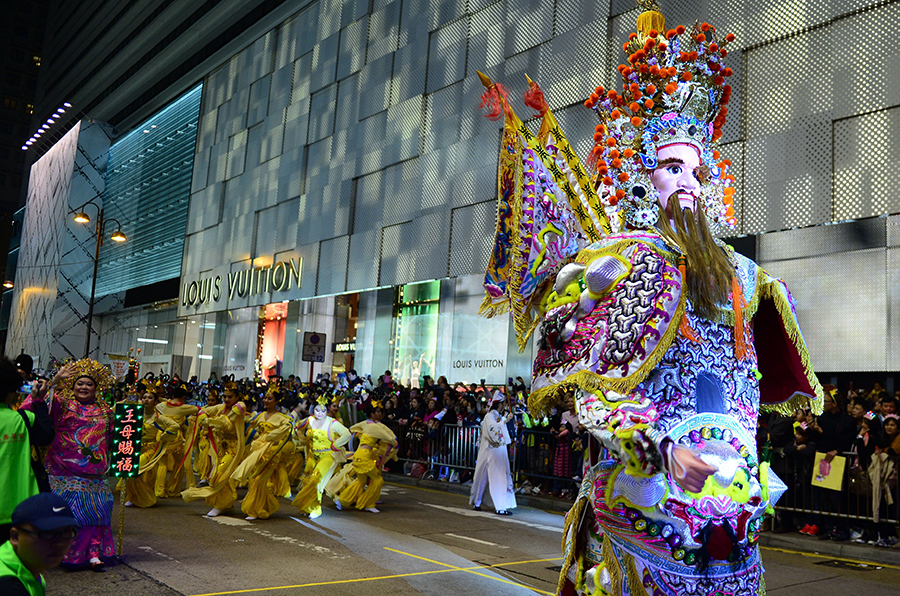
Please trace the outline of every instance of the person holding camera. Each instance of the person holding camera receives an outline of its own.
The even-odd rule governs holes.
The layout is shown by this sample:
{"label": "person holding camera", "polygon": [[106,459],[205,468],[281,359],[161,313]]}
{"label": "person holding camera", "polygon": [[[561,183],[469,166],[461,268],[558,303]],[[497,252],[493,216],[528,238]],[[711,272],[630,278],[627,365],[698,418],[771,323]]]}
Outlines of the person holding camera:
{"label": "person holding camera", "polygon": [[[0,359],[0,393],[5,397],[0,404],[0,463],[0,484],[3,488],[0,492],[0,544],[9,539],[12,513],[16,505],[27,498],[42,491],[35,470],[38,465],[38,472],[44,472],[40,462],[32,462],[31,446],[46,446],[52,442],[55,432],[46,404],[42,401],[36,403],[32,411],[14,411],[25,388],[30,393],[35,386],[40,387],[45,381],[23,383],[19,368],[5,357]],[[45,485],[42,492],[49,492],[45,471],[42,475]]]}

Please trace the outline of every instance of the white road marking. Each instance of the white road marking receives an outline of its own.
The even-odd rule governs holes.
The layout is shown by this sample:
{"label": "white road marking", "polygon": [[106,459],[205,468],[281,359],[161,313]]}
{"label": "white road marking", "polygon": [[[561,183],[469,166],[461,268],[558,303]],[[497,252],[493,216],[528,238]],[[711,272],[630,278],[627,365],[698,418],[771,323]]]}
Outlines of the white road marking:
{"label": "white road marking", "polygon": [[526,526],[530,528],[548,531],[556,533],[560,533],[563,529],[562,524],[558,527],[539,524],[517,519],[513,516],[499,516],[493,513],[485,512],[480,512],[469,509],[445,506],[429,503],[420,502],[420,504],[465,516],[470,517],[489,518],[495,521],[518,524]]}
{"label": "white road marking", "polygon": [[[292,544],[311,551],[334,558],[339,559],[347,558],[346,556],[340,555],[328,548],[299,540],[293,537],[287,536],[276,535],[265,529],[259,524],[255,524],[243,519],[224,516],[220,515],[209,519],[222,525],[237,527],[243,530],[251,532],[277,542]],[[261,521],[264,525],[265,520]]]}
{"label": "white road marking", "polygon": [[137,548],[141,550],[147,551],[149,553],[174,562],[179,563],[181,562],[177,560],[156,550],[149,546],[142,546]]}
{"label": "white road marking", "polygon": [[403,488],[395,486],[392,486],[386,483],[382,488],[382,494],[399,494],[397,495],[405,494],[407,491]]}
{"label": "white road marking", "polygon": [[466,536],[459,535],[452,533],[445,533],[445,535],[456,538],[466,540],[484,545],[491,546],[491,547],[504,549],[509,548],[508,546],[495,543],[474,538]]}

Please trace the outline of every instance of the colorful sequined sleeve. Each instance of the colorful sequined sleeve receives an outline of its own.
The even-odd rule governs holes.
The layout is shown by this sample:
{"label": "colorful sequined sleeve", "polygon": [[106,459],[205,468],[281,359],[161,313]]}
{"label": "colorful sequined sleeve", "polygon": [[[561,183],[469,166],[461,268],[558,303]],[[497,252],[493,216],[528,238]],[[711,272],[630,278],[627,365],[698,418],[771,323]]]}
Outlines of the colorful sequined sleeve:
{"label": "colorful sequined sleeve", "polygon": [[649,477],[665,470],[667,458],[665,454],[671,441],[664,440],[662,434],[657,428],[658,414],[650,399],[637,395],[626,396],[612,392],[603,393],[598,391],[601,395],[583,392],[579,400],[579,419],[603,444],[617,460],[624,464],[628,473],[634,476]]}

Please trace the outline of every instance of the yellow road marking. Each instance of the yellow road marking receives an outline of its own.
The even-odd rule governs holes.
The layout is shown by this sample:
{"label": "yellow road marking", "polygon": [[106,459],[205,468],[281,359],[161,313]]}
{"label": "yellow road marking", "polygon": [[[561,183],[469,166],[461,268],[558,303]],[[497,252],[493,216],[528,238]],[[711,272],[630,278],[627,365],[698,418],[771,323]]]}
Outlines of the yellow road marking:
{"label": "yellow road marking", "polygon": [[[471,573],[478,569],[485,569],[493,567],[500,567],[542,562],[559,561],[562,557],[556,558],[519,561],[467,568],[461,568],[441,563],[399,551],[388,550],[434,563],[449,568],[436,570],[374,577],[327,581],[302,584],[238,590],[190,595],[194,596],[221,596],[288,589],[342,584],[401,578],[433,574],[439,574],[457,571],[466,571]],[[524,585],[507,582],[546,594],[553,594],[549,592],[544,592]],[[498,579],[483,575],[491,579]]]}
{"label": "yellow road marking", "polygon": [[549,592],[538,589],[534,587],[504,579],[477,572],[476,569],[483,569],[487,567],[494,567],[494,565],[490,566],[483,566],[471,568],[465,568],[454,566],[427,558],[415,555],[387,547],[384,547],[386,550],[418,559],[438,565],[444,566],[454,570],[464,571],[476,575],[511,585],[526,588],[541,594],[545,594],[550,596],[554,596],[555,592]]}
{"label": "yellow road marking", "polygon": [[375,577],[340,580],[291,585],[239,590],[199,594],[195,594],[190,596],[221,596],[226,595],[268,591],[319,586],[342,584],[399,578],[422,575],[445,573],[457,570],[455,569],[443,569],[437,570]]}
{"label": "yellow road marking", "polygon": [[797,551],[775,547],[765,546],[760,546],[760,550],[767,550],[791,554],[799,555],[812,558],[818,558],[830,560],[834,560],[874,567],[878,567],[897,570],[900,570],[900,567],[892,565],[868,561],[863,561],[825,554]]}

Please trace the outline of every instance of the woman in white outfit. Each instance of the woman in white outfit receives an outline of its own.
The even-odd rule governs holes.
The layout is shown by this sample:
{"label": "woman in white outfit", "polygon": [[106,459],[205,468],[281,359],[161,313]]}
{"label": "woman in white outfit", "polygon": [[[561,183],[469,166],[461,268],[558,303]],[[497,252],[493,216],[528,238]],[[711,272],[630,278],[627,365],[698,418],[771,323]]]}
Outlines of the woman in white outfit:
{"label": "woman in white outfit", "polygon": [[491,499],[498,515],[511,515],[511,509],[516,507],[514,488],[511,476],[507,448],[510,441],[507,425],[511,415],[505,415],[507,409],[504,397],[498,390],[491,400],[490,409],[482,423],[479,448],[469,501],[475,510],[480,511],[484,489],[489,486]]}

